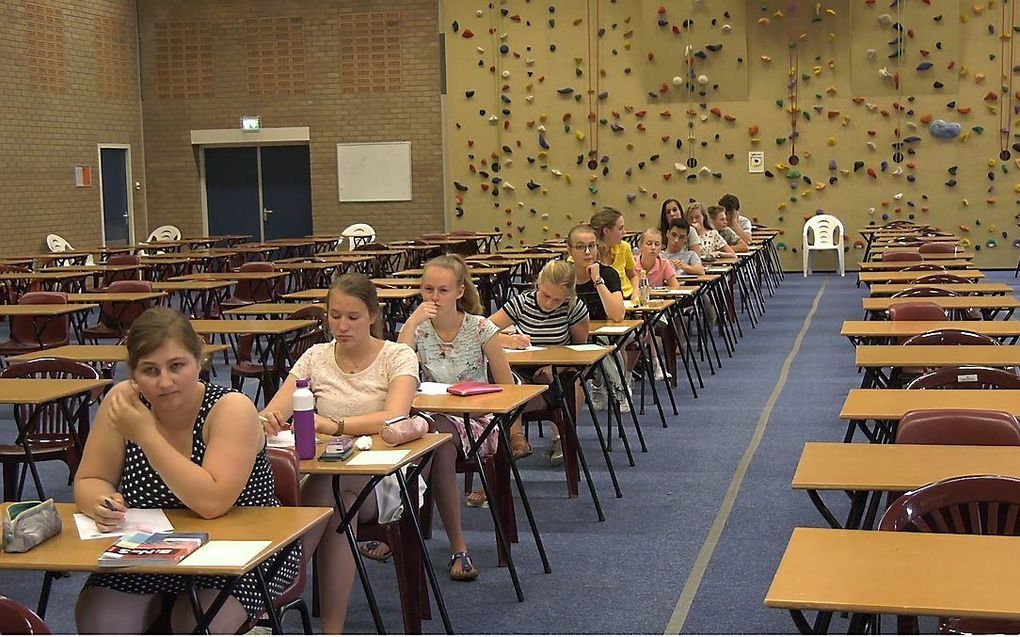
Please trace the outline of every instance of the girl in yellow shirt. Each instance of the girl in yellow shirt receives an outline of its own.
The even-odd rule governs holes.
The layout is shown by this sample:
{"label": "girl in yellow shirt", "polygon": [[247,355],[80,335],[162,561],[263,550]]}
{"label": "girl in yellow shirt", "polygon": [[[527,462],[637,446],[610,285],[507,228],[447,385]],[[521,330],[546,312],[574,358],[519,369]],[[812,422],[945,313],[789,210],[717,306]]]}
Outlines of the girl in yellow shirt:
{"label": "girl in yellow shirt", "polygon": [[590,224],[596,233],[599,249],[600,261],[612,266],[620,276],[623,296],[637,301],[639,281],[634,258],[629,245],[623,241],[625,230],[625,221],[622,213],[610,207],[606,207],[599,210],[592,215]]}

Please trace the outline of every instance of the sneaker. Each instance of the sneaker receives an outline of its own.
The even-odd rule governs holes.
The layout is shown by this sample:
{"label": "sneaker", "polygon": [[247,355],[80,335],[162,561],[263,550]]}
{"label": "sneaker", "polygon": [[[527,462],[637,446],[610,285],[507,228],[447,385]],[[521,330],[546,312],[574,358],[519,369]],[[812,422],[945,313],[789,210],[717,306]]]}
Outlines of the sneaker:
{"label": "sneaker", "polygon": [[655,381],[660,381],[672,378],[672,374],[664,371],[659,363],[657,359],[653,360],[654,378]]}
{"label": "sneaker", "polygon": [[630,413],[630,406],[626,396],[628,395],[632,396],[632,391],[628,385],[625,390],[614,388],[614,397],[619,404],[620,412],[623,413]]}
{"label": "sneaker", "polygon": [[590,391],[590,395],[593,407],[597,411],[604,411],[607,409],[608,397],[605,387],[602,386],[592,385]]}
{"label": "sneaker", "polygon": [[554,438],[551,442],[550,446],[547,452],[550,464],[555,465],[561,465],[563,462],[563,452],[560,438]]}

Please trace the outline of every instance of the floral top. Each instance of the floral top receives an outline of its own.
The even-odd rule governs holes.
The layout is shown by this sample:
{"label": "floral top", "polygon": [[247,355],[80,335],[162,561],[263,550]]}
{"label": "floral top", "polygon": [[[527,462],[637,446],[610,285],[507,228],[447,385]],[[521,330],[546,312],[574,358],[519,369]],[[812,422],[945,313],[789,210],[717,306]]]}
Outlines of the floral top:
{"label": "floral top", "polygon": [[486,317],[465,313],[460,328],[452,342],[448,343],[442,341],[436,332],[431,321],[422,322],[414,331],[414,340],[422,370],[423,380],[451,384],[463,381],[488,382],[487,362],[483,349],[490,339],[499,332],[499,328]]}

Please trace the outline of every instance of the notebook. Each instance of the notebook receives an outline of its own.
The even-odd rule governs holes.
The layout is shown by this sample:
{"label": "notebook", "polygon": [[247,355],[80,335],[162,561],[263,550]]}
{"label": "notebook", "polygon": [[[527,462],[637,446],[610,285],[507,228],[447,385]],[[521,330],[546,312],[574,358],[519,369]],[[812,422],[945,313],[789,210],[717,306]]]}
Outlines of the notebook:
{"label": "notebook", "polygon": [[503,391],[503,388],[497,385],[482,382],[472,381],[462,381],[447,388],[448,393],[459,396],[471,396],[481,394],[493,393]]}

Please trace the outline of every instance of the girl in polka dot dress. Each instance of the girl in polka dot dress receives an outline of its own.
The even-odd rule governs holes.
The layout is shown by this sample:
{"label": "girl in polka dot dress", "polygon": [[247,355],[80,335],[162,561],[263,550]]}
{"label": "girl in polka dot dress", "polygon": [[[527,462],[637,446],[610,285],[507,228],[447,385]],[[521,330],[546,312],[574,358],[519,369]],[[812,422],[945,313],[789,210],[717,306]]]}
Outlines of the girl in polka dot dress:
{"label": "girl in polka dot dress", "polygon": [[[131,379],[117,384],[102,403],[86,445],[74,486],[76,505],[104,531],[118,528],[127,508],[188,508],[207,519],[223,516],[234,506],[278,506],[272,470],[265,453],[265,438],[255,407],[244,394],[199,381],[203,343],[183,316],[168,308],[151,308],[135,321],[126,342]],[[192,632],[195,618],[186,596],[183,576],[102,573],[91,576],[80,594],[76,610],[77,628],[82,633],[145,633],[162,614],[169,603],[172,632]],[[238,580],[229,598],[210,624],[212,632],[234,632],[251,617],[258,617],[265,611],[254,572]],[[268,584],[272,596],[278,595],[295,579],[302,557],[299,543],[285,549],[282,565]],[[196,582],[201,605],[208,607],[224,585],[223,577],[198,577]]]}

